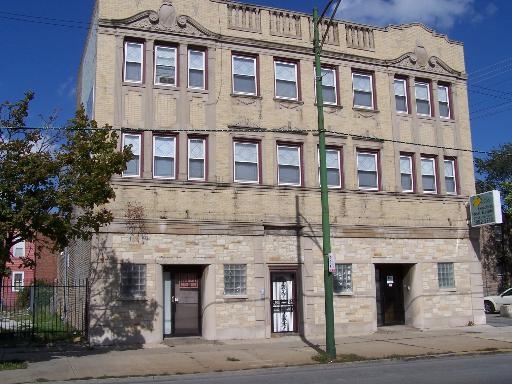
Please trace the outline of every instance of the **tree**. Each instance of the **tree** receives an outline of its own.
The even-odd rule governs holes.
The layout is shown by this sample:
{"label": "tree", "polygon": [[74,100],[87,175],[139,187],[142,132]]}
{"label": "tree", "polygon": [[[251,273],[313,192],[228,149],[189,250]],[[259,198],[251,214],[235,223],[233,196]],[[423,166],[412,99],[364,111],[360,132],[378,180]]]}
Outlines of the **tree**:
{"label": "tree", "polygon": [[[130,149],[125,147],[122,151],[117,151],[118,135],[109,125],[99,128],[94,120],[89,120],[82,105],[73,117],[63,129],[30,128],[25,125],[30,103],[34,97],[33,92],[27,92],[22,100],[13,103],[7,102],[0,104],[0,275],[7,273],[6,263],[11,260],[11,248],[16,244],[23,241],[34,241],[41,235],[51,241],[56,250],[62,250],[74,239],[88,239],[103,226],[111,222],[113,218],[112,214],[105,205],[116,196],[110,184],[111,177],[122,172],[133,155]],[[30,264],[30,260],[23,260],[25,264]]]}
{"label": "tree", "polygon": [[512,143],[507,143],[491,151],[486,158],[477,158],[475,161],[477,175],[481,176],[477,181],[477,190],[479,193],[495,189],[501,191],[502,201],[503,224],[494,228],[485,228],[484,243],[482,249],[487,265],[483,265],[496,274],[501,274],[500,284],[502,289],[511,285],[512,279]]}

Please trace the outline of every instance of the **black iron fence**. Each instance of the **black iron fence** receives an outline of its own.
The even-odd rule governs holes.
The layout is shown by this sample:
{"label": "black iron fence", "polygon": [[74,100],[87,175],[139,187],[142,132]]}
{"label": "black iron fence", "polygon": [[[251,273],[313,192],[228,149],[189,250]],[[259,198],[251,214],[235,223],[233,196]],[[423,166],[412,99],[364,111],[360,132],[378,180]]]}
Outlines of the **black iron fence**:
{"label": "black iron fence", "polygon": [[17,340],[48,341],[87,339],[88,311],[88,283],[86,279],[78,284],[70,285],[62,285],[42,283],[38,283],[28,286],[16,285],[0,285],[0,340],[12,339]]}

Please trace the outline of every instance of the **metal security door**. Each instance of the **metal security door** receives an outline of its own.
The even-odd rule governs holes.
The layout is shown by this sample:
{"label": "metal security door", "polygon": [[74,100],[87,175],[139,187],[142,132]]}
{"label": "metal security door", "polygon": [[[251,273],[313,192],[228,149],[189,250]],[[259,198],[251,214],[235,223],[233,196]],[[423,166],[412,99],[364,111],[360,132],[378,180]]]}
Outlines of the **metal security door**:
{"label": "metal security door", "polygon": [[276,333],[289,332],[296,332],[297,315],[296,314],[296,297],[295,276],[295,272],[271,272],[272,292],[271,308],[272,312],[272,332]]}
{"label": "metal security door", "polygon": [[200,327],[201,323],[200,318],[200,272],[196,270],[175,271],[172,275],[173,288],[171,300],[172,306],[172,317],[173,321],[172,328],[172,332],[173,336],[187,336],[200,335]]}

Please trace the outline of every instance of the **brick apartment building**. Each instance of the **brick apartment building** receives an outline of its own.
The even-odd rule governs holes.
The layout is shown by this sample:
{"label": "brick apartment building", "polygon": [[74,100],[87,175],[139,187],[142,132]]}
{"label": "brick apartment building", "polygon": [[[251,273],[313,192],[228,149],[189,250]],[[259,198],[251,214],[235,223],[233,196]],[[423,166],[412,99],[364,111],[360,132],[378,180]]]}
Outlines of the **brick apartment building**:
{"label": "brick apartment building", "polygon": [[[91,278],[90,336],[93,343],[158,342],[167,336],[200,335],[207,340],[265,338],[282,333],[300,334],[307,338],[323,336],[325,331],[321,217],[311,15],[221,0],[143,0],[137,1],[97,0],[82,61],[78,94],[89,115],[101,124],[109,123],[121,133],[121,145],[131,145],[135,156],[123,174],[112,178],[117,198],[109,206],[116,219],[90,242],[80,242],[69,250],[73,275]],[[478,257],[478,235],[468,228],[466,200],[475,191],[463,45],[418,24],[378,27],[335,21],[327,34],[322,57],[323,86],[332,245],[337,264],[334,279],[335,332],[339,335],[371,333],[381,325],[403,324],[423,328],[484,324],[481,267]]]}

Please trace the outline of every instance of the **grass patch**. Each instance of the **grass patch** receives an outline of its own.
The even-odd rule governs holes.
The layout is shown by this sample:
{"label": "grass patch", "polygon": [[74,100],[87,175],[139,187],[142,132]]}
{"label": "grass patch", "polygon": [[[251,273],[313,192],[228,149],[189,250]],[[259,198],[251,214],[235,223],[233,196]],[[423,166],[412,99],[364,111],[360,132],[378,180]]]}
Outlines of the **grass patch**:
{"label": "grass patch", "polygon": [[241,360],[235,357],[232,357],[228,356],[227,359],[227,361],[231,361],[234,362],[239,361]]}
{"label": "grass patch", "polygon": [[0,361],[0,371],[8,370],[25,369],[26,369],[28,365],[27,362],[20,360],[10,360],[8,361]]}
{"label": "grass patch", "polygon": [[352,362],[368,360],[364,357],[356,354],[338,354],[335,359],[331,359],[331,358],[328,354],[324,353],[320,353],[318,354],[313,356],[312,359],[320,363],[330,363],[332,362],[337,363]]}

